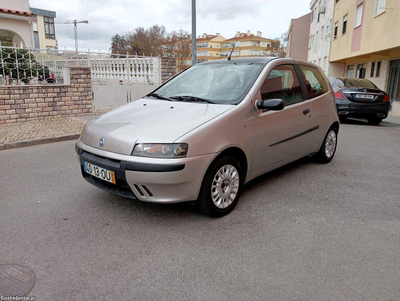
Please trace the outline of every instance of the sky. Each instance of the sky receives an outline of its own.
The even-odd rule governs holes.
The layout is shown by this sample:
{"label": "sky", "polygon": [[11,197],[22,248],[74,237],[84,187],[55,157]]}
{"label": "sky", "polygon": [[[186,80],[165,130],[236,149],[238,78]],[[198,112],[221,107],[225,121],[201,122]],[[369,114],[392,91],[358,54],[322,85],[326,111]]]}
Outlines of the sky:
{"label": "sky", "polygon": [[[165,26],[167,32],[182,29],[191,33],[191,14],[192,0],[51,0],[30,0],[31,7],[55,11],[57,15],[55,22],[70,20],[88,20],[89,24],[78,24],[78,37],[79,51],[94,51],[109,52],[111,37],[115,34],[123,35],[128,32],[133,31],[138,27],[148,28],[156,24]],[[260,30],[263,37],[272,39],[278,37],[287,30],[291,19],[300,17],[305,14],[309,13],[310,0],[196,0],[197,37],[203,33],[212,34],[219,33],[227,39],[233,37],[237,31],[244,32],[250,31],[255,34]],[[59,49],[75,50],[73,24],[56,24],[56,33]]]}

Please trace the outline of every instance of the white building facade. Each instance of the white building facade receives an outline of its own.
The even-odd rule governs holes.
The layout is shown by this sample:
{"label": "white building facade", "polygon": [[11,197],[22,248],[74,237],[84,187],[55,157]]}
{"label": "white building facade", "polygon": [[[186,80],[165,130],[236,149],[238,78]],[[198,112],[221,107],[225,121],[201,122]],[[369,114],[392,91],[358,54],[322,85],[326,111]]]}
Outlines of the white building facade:
{"label": "white building facade", "polygon": [[0,0],[0,42],[2,46],[29,47],[34,47],[33,26],[33,20],[32,16],[33,14],[30,9],[28,0]]}
{"label": "white building facade", "polygon": [[319,65],[323,70],[327,76],[341,76],[344,68],[342,64],[332,63],[329,62],[330,49],[332,36],[332,24],[335,0],[312,0],[310,4],[311,13],[310,28],[307,60],[312,63]]}

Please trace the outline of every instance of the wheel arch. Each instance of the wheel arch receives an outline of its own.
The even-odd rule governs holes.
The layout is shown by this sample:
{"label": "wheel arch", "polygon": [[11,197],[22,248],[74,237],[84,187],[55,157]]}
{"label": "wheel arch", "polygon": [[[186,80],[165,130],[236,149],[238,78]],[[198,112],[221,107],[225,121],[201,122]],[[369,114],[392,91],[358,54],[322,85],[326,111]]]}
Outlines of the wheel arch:
{"label": "wheel arch", "polygon": [[248,172],[248,162],[247,157],[244,151],[240,148],[235,146],[232,146],[225,149],[217,156],[214,159],[211,163],[210,166],[218,159],[225,156],[232,156],[238,159],[241,165],[242,171],[244,176],[243,183],[247,182],[246,181],[247,176]]}
{"label": "wheel arch", "polygon": [[332,128],[332,126],[336,127],[336,128],[339,133],[340,123],[337,121],[335,121],[331,126]]}

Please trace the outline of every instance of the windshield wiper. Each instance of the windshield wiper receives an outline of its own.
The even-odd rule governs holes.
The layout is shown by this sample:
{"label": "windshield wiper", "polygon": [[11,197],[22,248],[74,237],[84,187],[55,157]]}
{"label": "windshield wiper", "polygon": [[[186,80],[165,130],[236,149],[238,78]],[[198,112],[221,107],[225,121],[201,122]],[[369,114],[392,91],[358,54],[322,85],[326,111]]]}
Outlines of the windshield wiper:
{"label": "windshield wiper", "polygon": [[145,96],[147,96],[154,97],[160,99],[171,101],[172,101],[174,100],[168,97],[162,96],[156,93],[151,93]]}
{"label": "windshield wiper", "polygon": [[214,104],[216,103],[212,101],[211,100],[199,97],[194,96],[190,96],[188,95],[186,96],[175,96],[171,97],[171,99],[183,101],[203,102]]}

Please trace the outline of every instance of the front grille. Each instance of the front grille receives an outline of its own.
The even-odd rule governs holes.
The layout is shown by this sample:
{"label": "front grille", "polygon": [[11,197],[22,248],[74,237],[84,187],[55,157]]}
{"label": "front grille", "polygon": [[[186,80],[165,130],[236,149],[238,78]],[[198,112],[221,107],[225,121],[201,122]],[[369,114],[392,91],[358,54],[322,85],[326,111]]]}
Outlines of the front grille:
{"label": "front grille", "polygon": [[[121,169],[121,161],[100,156],[81,150],[80,156],[81,158],[81,169],[83,177],[90,183],[95,186],[106,191],[129,198],[134,199],[138,199],[134,193],[129,186],[126,181],[125,174],[125,170]],[[93,164],[101,167],[115,172],[116,184],[110,183],[84,172],[83,165],[82,161],[86,161]]]}
{"label": "front grille", "polygon": [[116,179],[116,184],[109,183],[93,176],[84,172],[82,166],[82,174],[85,179],[86,180],[91,184],[101,189],[118,195],[132,199],[138,199],[129,187],[124,180],[118,179]]}

